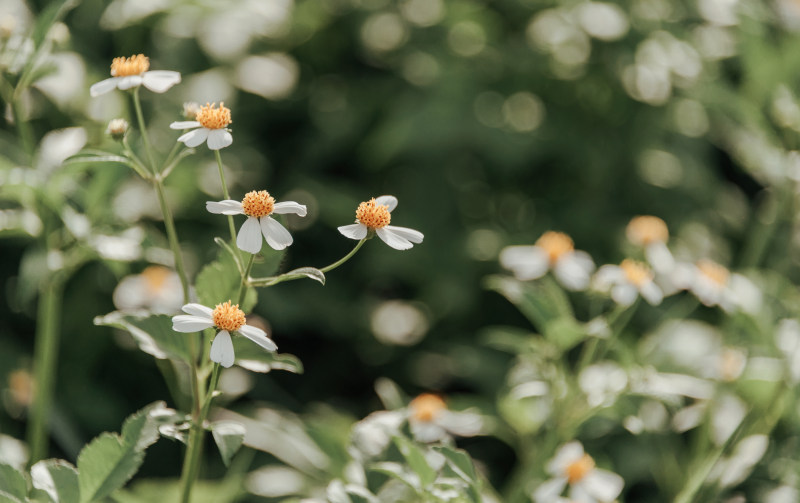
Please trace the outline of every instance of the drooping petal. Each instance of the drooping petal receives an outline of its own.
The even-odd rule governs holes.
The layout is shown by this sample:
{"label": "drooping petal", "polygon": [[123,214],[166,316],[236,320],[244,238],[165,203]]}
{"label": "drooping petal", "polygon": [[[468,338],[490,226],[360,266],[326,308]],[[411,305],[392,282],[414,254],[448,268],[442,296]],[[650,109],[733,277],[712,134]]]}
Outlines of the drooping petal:
{"label": "drooping petal", "polygon": [[360,223],[357,223],[338,227],[339,232],[346,237],[353,239],[359,240],[363,239],[367,236],[368,232],[368,228],[364,225]]}
{"label": "drooping petal", "polygon": [[257,217],[248,217],[244,224],[242,226],[237,236],[237,246],[242,250],[252,254],[260,252],[262,244],[261,227]]}
{"label": "drooping petal", "polygon": [[179,142],[183,142],[186,146],[194,148],[203,143],[208,138],[209,134],[209,130],[201,127],[185,133],[176,140]]}
{"label": "drooping petal", "polygon": [[376,198],[376,204],[379,205],[387,206],[390,213],[397,207],[398,201],[396,197],[389,195],[384,195]]}
{"label": "drooping petal", "polygon": [[588,285],[590,281],[590,275],[594,267],[593,263],[590,258],[586,261],[586,257],[580,256],[578,252],[564,254],[557,262],[554,267],[554,273],[557,278],[567,289],[576,291],[585,289]]}
{"label": "drooping petal", "polygon": [[567,484],[567,477],[557,477],[540,484],[533,494],[533,498],[536,503],[551,503],[557,500],[562,493]]}
{"label": "drooping petal", "polygon": [[615,284],[625,280],[625,273],[619,266],[611,264],[607,264],[600,267],[594,277],[594,288],[606,292]]}
{"label": "drooping petal", "polygon": [[599,501],[613,501],[618,497],[622,490],[624,485],[624,479],[619,475],[610,471],[601,469],[594,469],[581,481],[581,485],[584,490]]}
{"label": "drooping petal", "polygon": [[660,304],[663,299],[663,294],[660,288],[652,281],[648,281],[640,287],[640,292],[642,296],[646,301],[652,305],[656,305]]}
{"label": "drooping petal", "polygon": [[182,311],[190,315],[201,317],[207,317],[210,319],[213,309],[203,305],[195,303],[190,303],[182,306]]}
{"label": "drooping petal", "polygon": [[191,315],[177,315],[172,318],[173,326],[174,331],[185,333],[197,332],[214,326],[214,322],[208,317],[203,317]]}
{"label": "drooping petal", "polygon": [[481,431],[483,427],[483,419],[479,414],[469,411],[463,411],[457,412],[445,410],[437,420],[438,424],[443,427],[449,432],[456,435],[465,437],[478,435]]}
{"label": "drooping petal", "polygon": [[243,325],[238,330],[239,333],[257,344],[268,351],[273,352],[277,350],[277,346],[267,335],[264,331],[256,327],[247,325]]}
{"label": "drooping petal", "polygon": [[209,149],[214,150],[219,150],[232,144],[233,139],[231,133],[224,129],[215,129],[211,130],[208,136],[208,145]]}
{"label": "drooping petal", "polygon": [[307,212],[307,207],[294,201],[285,201],[274,204],[273,213],[278,214],[284,214],[291,213],[296,214],[302,217],[306,216]]}
{"label": "drooping petal", "polygon": [[105,94],[116,88],[119,78],[117,77],[112,77],[101,81],[94,84],[90,87],[90,96],[95,97]]}
{"label": "drooping petal", "polygon": [[443,440],[449,436],[446,430],[441,426],[432,422],[412,422],[409,426],[412,434],[417,441],[425,443],[431,443]]}
{"label": "drooping petal", "polygon": [[142,75],[132,75],[130,76],[120,77],[117,86],[120,90],[126,90],[141,85],[142,81]]}
{"label": "drooping petal", "polygon": [[517,279],[524,281],[536,279],[544,275],[549,268],[549,258],[547,252],[540,247],[527,245],[528,246],[509,246],[502,250],[499,257],[500,264],[505,268],[511,271]]}
{"label": "drooping petal", "polygon": [[376,233],[381,240],[391,247],[398,250],[406,250],[412,248],[413,244],[405,238],[391,231],[388,226],[377,230]]}
{"label": "drooping petal", "polygon": [[197,121],[176,121],[171,123],[169,127],[172,129],[189,129],[193,128],[202,127],[201,123]]}
{"label": "drooping petal", "polygon": [[261,230],[269,246],[276,250],[281,250],[292,244],[293,239],[290,233],[278,222],[274,219],[268,216],[260,218]]}
{"label": "drooping petal", "polygon": [[243,214],[243,209],[241,201],[229,200],[223,200],[218,202],[210,201],[205,202],[207,211],[215,214],[232,215]]}
{"label": "drooping petal", "polygon": [[413,243],[422,243],[424,236],[422,233],[416,230],[404,227],[392,226],[387,226],[385,228]]}
{"label": "drooping petal", "polygon": [[142,85],[151,91],[158,93],[163,93],[175,85],[181,82],[181,76],[179,72],[163,70],[145,72],[142,76]]}
{"label": "drooping petal", "polygon": [[234,349],[229,332],[223,330],[218,333],[214,339],[210,351],[210,359],[215,362],[220,363],[223,367],[228,368],[232,366],[235,358]]}

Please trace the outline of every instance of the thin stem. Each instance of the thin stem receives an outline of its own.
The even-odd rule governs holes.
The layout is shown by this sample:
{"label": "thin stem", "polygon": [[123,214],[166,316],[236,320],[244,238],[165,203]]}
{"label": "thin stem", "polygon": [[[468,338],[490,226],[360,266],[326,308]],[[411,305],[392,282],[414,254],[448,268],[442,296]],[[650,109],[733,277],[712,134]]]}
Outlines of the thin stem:
{"label": "thin stem", "polygon": [[[287,273],[282,275],[271,277],[256,278],[248,281],[250,286],[265,287],[273,286],[279,283],[299,279],[308,278],[308,275],[302,273],[294,274]],[[324,273],[337,268],[351,258],[370,237],[366,237],[360,241],[349,253],[339,260],[329,265],[318,270]]]}
{"label": "thin stem", "polygon": [[147,157],[150,164],[151,173],[156,174],[157,172],[156,164],[154,160],[153,153],[149,140],[142,112],[139,96],[139,89],[138,87],[133,90],[133,101],[141,136]]}
{"label": "thin stem", "polygon": [[33,154],[34,148],[34,143],[33,132],[29,122],[22,117],[23,113],[21,108],[22,106],[20,100],[13,100],[11,103],[11,111],[14,123],[17,129],[23,149],[28,154]]}
{"label": "thin stem", "polygon": [[166,201],[163,184],[161,180],[155,179],[153,182],[157,192],[161,209],[163,215],[169,243],[174,256],[175,264],[181,283],[183,291],[184,300],[185,304],[190,302],[189,286],[175,227],[174,221]]}
{"label": "thin stem", "polygon": [[46,457],[49,436],[48,425],[53,394],[60,334],[59,330],[62,306],[63,286],[60,280],[52,279],[43,288],[40,295],[38,308],[34,363],[34,382],[36,387],[30,412],[30,418],[27,435],[30,448],[30,465]]}
{"label": "thin stem", "polygon": [[[214,150],[215,156],[217,161],[223,194],[226,200],[231,199],[224,176],[223,165],[221,157],[219,150]],[[232,215],[228,215],[228,220],[232,243],[236,243],[236,233]]]}
{"label": "thin stem", "polygon": [[319,270],[325,273],[338,267],[343,264],[355,255],[355,254],[360,248],[369,238],[369,236],[359,241],[355,247],[346,255],[339,260],[327,266],[320,269]]}
{"label": "thin stem", "polygon": [[250,256],[245,270],[242,275],[242,279],[238,297],[239,297],[238,304],[242,305],[245,299],[248,284],[249,276],[251,270],[255,259],[255,254],[250,254]]}
{"label": "thin stem", "polygon": [[147,169],[144,164],[133,151],[130,147],[129,143],[127,139],[127,135],[125,135],[122,140],[124,151],[132,161],[132,167],[143,179],[148,180],[152,179],[152,175],[147,172]]}

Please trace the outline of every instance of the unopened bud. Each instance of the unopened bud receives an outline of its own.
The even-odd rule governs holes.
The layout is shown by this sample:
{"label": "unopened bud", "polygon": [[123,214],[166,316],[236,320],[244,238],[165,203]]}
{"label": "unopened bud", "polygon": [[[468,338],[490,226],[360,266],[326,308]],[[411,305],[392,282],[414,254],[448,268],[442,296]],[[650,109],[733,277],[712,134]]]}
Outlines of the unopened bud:
{"label": "unopened bud", "polygon": [[185,102],[183,105],[183,115],[186,119],[191,120],[196,120],[197,113],[200,111],[201,107],[198,102]]}
{"label": "unopened bud", "polygon": [[129,124],[126,120],[121,118],[113,119],[109,122],[106,132],[115,140],[120,141],[123,139],[129,128]]}

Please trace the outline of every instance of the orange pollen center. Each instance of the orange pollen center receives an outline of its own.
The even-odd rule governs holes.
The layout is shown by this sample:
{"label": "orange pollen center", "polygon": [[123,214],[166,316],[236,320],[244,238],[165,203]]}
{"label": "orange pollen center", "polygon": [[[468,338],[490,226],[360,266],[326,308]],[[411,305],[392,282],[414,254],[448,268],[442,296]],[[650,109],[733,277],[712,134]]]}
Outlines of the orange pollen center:
{"label": "orange pollen center", "polygon": [[637,245],[646,245],[658,242],[664,243],[668,240],[669,232],[666,224],[661,218],[653,216],[637,216],[630,221],[627,227],[626,232],[628,239],[633,243]]}
{"label": "orange pollen center", "polygon": [[230,109],[223,107],[224,103],[220,102],[219,108],[214,108],[215,103],[207,104],[199,109],[196,114],[196,120],[204,127],[208,129],[220,129],[224,128],[232,122]]}
{"label": "orange pollen center", "polygon": [[581,480],[594,469],[595,465],[594,461],[588,454],[584,454],[581,458],[568,465],[566,469],[566,474],[570,485],[578,482]]}
{"label": "orange pollen center", "polygon": [[620,265],[620,266],[624,273],[627,280],[637,287],[639,287],[652,280],[652,274],[650,270],[646,265],[631,259],[624,259]]}
{"label": "orange pollen center", "polygon": [[369,201],[360,203],[356,211],[356,217],[359,222],[371,229],[380,229],[390,224],[391,216],[387,206],[377,204],[375,198],[373,198]]}
{"label": "orange pollen center", "polygon": [[149,70],[149,58],[141,54],[140,54],[129,57],[130,58],[120,57],[114,58],[111,65],[111,75],[114,77],[122,77],[135,75],[139,75]]}
{"label": "orange pollen center", "polygon": [[212,312],[212,318],[216,327],[222,330],[231,331],[237,330],[246,323],[245,313],[241,310],[240,310],[238,305],[231,305],[230,300],[222,304],[218,304]]}
{"label": "orange pollen center", "polygon": [[142,271],[140,275],[144,280],[148,290],[151,293],[156,293],[161,290],[170,274],[170,270],[162,266],[149,266]]}
{"label": "orange pollen center", "polygon": [[409,406],[411,411],[411,417],[415,420],[421,422],[431,422],[442,412],[447,409],[445,402],[441,397],[430,393],[426,393],[418,396],[410,402]]}
{"label": "orange pollen center", "polygon": [[252,191],[246,194],[242,202],[243,211],[246,215],[257,218],[267,216],[273,213],[275,201],[273,197],[271,197],[267,191],[263,190],[261,191]]}
{"label": "orange pollen center", "polygon": [[572,239],[566,234],[554,231],[547,231],[536,241],[535,245],[545,250],[548,255],[550,263],[553,264],[561,258],[565,254],[574,251],[574,244]]}
{"label": "orange pollen center", "polygon": [[701,260],[697,262],[697,267],[701,274],[718,286],[722,287],[726,285],[729,277],[729,271],[725,267],[710,260]]}

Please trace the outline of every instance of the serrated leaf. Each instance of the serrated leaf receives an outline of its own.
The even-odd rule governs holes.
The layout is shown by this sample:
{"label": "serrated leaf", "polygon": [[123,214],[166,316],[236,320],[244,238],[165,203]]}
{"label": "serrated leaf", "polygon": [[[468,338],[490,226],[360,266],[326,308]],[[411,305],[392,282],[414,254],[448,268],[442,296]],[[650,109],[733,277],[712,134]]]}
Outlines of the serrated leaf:
{"label": "serrated leaf", "polygon": [[78,473],[75,467],[67,461],[55,459],[50,459],[38,462],[32,466],[31,471],[32,484],[36,488],[46,492],[55,503],[80,503],[80,490],[78,478]]}
{"label": "serrated leaf", "polygon": [[240,308],[246,313],[250,312],[257,302],[257,295],[255,289],[248,287],[244,302],[239,303],[239,292],[241,284],[241,276],[234,260],[228,252],[221,250],[216,260],[206,265],[196,277],[196,291],[199,303],[208,306],[213,306],[230,300],[234,304],[240,304]]}
{"label": "serrated leaf", "polygon": [[[125,484],[136,472],[143,461],[146,448],[158,439],[158,411],[165,409],[164,402],[156,402],[128,417],[123,425],[121,435],[110,433],[103,433],[82,449],[78,457],[77,464],[79,473],[80,499],[81,503],[85,503],[104,498]],[[151,415],[155,410],[156,414]]]}
{"label": "serrated leaf", "polygon": [[7,464],[0,464],[0,489],[10,498],[17,498],[23,501],[25,500],[27,493],[27,485],[23,474],[18,471],[13,467]]}
{"label": "serrated leaf", "polygon": [[244,425],[234,421],[218,421],[210,425],[211,432],[226,467],[230,466],[230,461],[242,445],[244,437],[246,431]]}
{"label": "serrated leaf", "polygon": [[437,475],[436,471],[429,465],[422,450],[415,444],[411,441],[403,437],[395,436],[393,440],[398,449],[405,459],[409,467],[418,475],[423,486],[427,486],[435,480]]}
{"label": "serrated leaf", "polygon": [[190,361],[191,355],[189,347],[190,337],[196,337],[196,334],[187,334],[175,332],[172,328],[171,317],[166,315],[153,315],[145,317],[116,311],[103,316],[99,316],[94,319],[94,325],[109,326],[121,329],[130,333],[142,351],[159,359],[164,359],[168,358],[183,361]]}
{"label": "serrated leaf", "polygon": [[282,353],[270,352],[262,348],[255,343],[242,336],[234,336],[233,341],[235,356],[235,363],[244,368],[255,372],[266,373],[272,370],[283,370],[298,374],[302,374],[304,370],[302,363],[296,356],[286,353]]}

